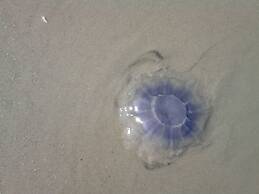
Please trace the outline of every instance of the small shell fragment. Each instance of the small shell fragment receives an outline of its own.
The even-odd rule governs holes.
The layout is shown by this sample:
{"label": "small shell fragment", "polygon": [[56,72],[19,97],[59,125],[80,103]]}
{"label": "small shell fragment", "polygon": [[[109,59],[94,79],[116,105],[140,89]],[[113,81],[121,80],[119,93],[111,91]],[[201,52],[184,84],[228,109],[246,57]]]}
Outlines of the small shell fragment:
{"label": "small shell fragment", "polygon": [[41,21],[47,24],[48,22],[47,18],[45,16],[41,16]]}

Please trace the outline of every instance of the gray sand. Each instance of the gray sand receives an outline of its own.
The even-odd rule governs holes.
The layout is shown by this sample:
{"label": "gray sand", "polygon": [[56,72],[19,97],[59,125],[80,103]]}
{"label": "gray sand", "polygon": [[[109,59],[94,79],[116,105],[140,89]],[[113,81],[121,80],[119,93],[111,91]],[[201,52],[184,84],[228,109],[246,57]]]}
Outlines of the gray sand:
{"label": "gray sand", "polygon": [[[258,119],[259,109],[259,40],[259,1],[241,1],[206,0],[168,1],[111,1],[60,0],[0,0],[0,194],[73,194],[118,194],[199,193],[252,194],[259,193],[259,123]],[[158,49],[177,71],[185,71],[198,61],[192,72],[201,79],[214,99],[214,111],[208,126],[210,133],[208,137],[209,146],[193,153],[187,153],[172,165],[151,171],[145,169],[134,153],[124,149],[121,138],[121,133],[113,105],[116,88],[116,80],[132,61],[145,52],[152,49]]]}

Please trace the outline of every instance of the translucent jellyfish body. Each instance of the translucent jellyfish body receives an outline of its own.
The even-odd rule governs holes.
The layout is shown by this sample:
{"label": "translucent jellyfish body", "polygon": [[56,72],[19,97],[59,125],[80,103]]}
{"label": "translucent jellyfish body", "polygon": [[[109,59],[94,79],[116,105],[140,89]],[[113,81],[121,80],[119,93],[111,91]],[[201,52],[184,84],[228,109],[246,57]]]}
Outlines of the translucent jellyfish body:
{"label": "translucent jellyfish body", "polygon": [[144,162],[147,167],[154,167],[169,164],[183,153],[188,148],[200,142],[200,138],[205,129],[205,125],[209,112],[209,105],[197,81],[191,79],[189,73],[176,73],[163,64],[162,56],[158,53],[153,51],[143,56],[139,59],[130,67],[129,72],[125,79],[122,89],[118,97],[119,115],[123,130],[123,138],[126,148],[135,149],[138,155]]}

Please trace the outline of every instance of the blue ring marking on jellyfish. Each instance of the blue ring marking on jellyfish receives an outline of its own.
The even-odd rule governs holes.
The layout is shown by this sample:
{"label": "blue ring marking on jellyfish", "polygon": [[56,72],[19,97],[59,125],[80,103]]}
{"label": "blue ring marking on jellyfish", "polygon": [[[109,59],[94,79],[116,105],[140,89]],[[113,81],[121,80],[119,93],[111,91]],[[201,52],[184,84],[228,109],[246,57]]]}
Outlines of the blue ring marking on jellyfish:
{"label": "blue ring marking on jellyfish", "polygon": [[160,135],[168,143],[172,142],[174,143],[178,141],[184,140],[184,138],[192,137],[194,133],[198,131],[197,123],[200,117],[200,107],[192,102],[192,93],[185,88],[178,88],[174,87],[170,81],[165,80],[152,85],[146,85],[136,90],[135,98],[133,101],[133,106],[135,111],[134,115],[143,126],[144,133],[148,133],[152,135]]}

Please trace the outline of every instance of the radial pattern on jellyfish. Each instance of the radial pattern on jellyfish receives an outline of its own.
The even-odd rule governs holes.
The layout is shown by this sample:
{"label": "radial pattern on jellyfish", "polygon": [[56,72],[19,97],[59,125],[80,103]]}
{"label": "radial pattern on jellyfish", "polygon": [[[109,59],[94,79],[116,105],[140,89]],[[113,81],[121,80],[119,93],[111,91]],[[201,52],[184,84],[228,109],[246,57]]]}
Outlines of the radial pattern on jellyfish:
{"label": "radial pattern on jellyfish", "polygon": [[[131,72],[129,79],[127,78],[118,97],[118,101],[120,120],[123,127],[123,138],[126,148],[131,148],[135,149],[139,157],[143,160],[145,164],[151,165],[156,164],[162,165],[170,163],[184,152],[188,148],[201,140],[201,136],[205,129],[205,125],[209,112],[209,105],[207,99],[204,95],[201,87],[195,79],[191,79],[191,75],[187,73],[176,73],[165,68],[156,71],[150,68],[151,63],[157,64],[156,55],[152,54],[150,58],[145,56],[143,60],[137,60],[136,70]],[[141,69],[141,62],[150,65],[146,68],[151,72],[146,72]]]}
{"label": "radial pattern on jellyfish", "polygon": [[132,105],[133,105],[133,109],[132,114],[138,122],[142,125],[144,133],[148,134],[152,136],[160,136],[165,142],[165,146],[171,146],[171,148],[176,148],[185,138],[189,138],[194,135],[198,131],[197,124],[199,117],[200,112],[198,108],[192,101],[192,94],[184,88],[175,88],[169,80],[159,81],[159,82],[152,85],[147,85],[143,86],[136,91]]}

